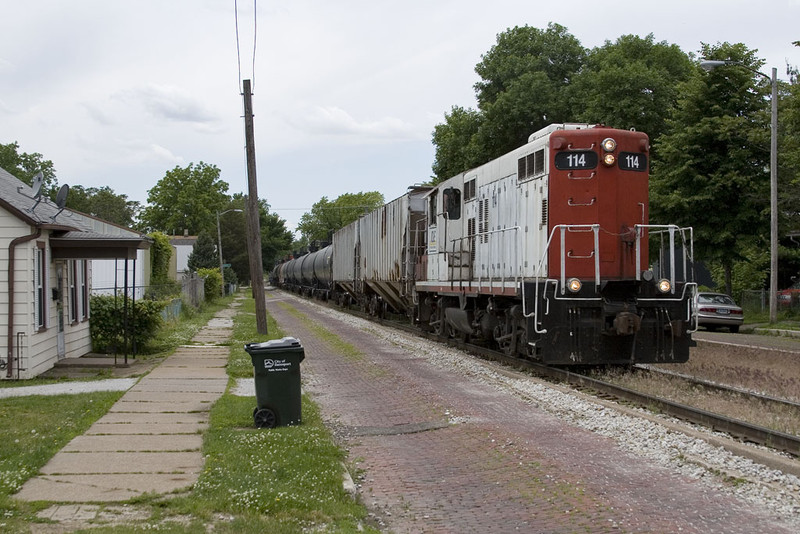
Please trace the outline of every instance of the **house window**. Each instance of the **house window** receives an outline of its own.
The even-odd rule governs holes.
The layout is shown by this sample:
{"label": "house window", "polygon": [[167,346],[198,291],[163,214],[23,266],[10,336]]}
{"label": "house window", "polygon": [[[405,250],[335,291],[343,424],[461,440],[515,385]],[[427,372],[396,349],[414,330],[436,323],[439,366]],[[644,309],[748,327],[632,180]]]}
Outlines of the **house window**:
{"label": "house window", "polygon": [[82,260],[80,263],[82,270],[80,281],[80,295],[82,307],[81,308],[81,320],[86,320],[89,316],[89,301],[88,278],[88,260]]}
{"label": "house window", "polygon": [[79,314],[78,305],[79,301],[78,296],[78,288],[77,279],[78,275],[77,268],[77,261],[74,260],[69,262],[68,275],[69,306],[70,322],[74,324],[78,322]]}
{"label": "house window", "polygon": [[35,275],[34,311],[35,317],[35,325],[37,329],[42,330],[46,328],[47,305],[46,292],[46,264],[45,247],[44,243],[38,242],[35,251],[34,265]]}

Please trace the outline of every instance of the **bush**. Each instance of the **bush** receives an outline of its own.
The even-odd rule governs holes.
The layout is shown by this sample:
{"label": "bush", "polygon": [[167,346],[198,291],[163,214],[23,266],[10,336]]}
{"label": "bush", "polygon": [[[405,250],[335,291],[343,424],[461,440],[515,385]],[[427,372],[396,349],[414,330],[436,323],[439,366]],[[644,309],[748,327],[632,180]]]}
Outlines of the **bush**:
{"label": "bush", "polygon": [[[98,295],[91,298],[90,305],[91,316],[90,329],[93,351],[98,352],[117,352],[126,348],[124,344],[124,297],[120,295]],[[135,346],[138,352],[145,348],[148,340],[152,339],[163,323],[161,313],[168,301],[138,300],[133,303],[128,299],[128,343],[131,347]]]}
{"label": "bush", "polygon": [[218,268],[215,269],[211,268],[202,268],[197,271],[198,276],[204,279],[204,283],[205,301],[212,301],[221,295],[222,287],[222,277]]}

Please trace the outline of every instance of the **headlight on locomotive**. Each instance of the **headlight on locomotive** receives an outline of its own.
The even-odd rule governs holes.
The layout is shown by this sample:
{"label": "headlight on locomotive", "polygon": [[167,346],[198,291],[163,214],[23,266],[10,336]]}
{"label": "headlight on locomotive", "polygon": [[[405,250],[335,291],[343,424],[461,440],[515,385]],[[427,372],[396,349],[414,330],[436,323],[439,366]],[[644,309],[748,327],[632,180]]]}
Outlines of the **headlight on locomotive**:
{"label": "headlight on locomotive", "polygon": [[582,286],[582,284],[580,280],[576,278],[572,278],[567,281],[567,287],[570,291],[574,293],[578,293],[580,290]]}
{"label": "headlight on locomotive", "polygon": [[657,286],[660,292],[662,293],[666,293],[670,292],[671,288],[671,284],[669,280],[665,279],[660,279],[657,285]]}
{"label": "headlight on locomotive", "polygon": [[611,138],[607,138],[603,140],[602,145],[603,150],[607,152],[612,152],[616,149],[617,145],[616,141]]}
{"label": "headlight on locomotive", "polygon": [[616,160],[615,156],[614,155],[609,153],[610,154],[605,154],[603,157],[603,164],[609,167],[614,165]]}

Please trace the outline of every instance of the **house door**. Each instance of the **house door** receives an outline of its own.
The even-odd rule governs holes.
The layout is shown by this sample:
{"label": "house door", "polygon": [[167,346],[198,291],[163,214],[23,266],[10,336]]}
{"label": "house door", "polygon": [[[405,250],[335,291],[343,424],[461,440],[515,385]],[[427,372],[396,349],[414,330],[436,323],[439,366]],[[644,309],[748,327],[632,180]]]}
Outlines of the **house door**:
{"label": "house door", "polygon": [[63,286],[64,262],[57,262],[56,267],[56,294],[57,328],[57,357],[60,360],[65,358],[65,342],[64,325]]}

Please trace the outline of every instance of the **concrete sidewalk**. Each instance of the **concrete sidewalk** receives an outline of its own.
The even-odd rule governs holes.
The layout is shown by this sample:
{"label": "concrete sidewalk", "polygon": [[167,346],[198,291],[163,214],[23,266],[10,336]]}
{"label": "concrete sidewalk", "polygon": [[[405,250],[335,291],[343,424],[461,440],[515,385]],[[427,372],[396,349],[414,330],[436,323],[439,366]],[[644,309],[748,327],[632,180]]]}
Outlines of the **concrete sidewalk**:
{"label": "concrete sidewalk", "polygon": [[100,419],[83,435],[73,439],[42,468],[38,476],[29,479],[14,497],[21,500],[81,503],[124,501],[147,493],[166,494],[190,488],[196,481],[203,467],[202,446],[202,432],[207,428],[209,412],[215,401],[224,393],[228,380],[225,368],[229,354],[229,347],[216,345],[230,337],[236,308],[228,308],[218,313],[192,340],[196,345],[182,346],[134,386]]}

